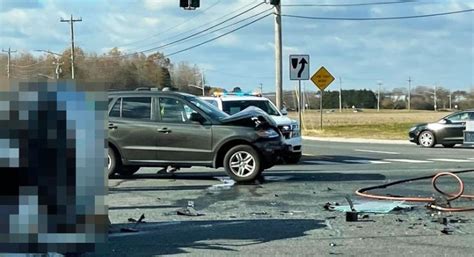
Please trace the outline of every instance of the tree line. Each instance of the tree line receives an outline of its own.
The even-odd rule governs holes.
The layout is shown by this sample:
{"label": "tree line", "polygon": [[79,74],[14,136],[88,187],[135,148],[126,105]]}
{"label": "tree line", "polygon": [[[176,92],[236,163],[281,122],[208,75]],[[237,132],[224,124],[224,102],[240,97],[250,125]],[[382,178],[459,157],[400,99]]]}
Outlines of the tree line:
{"label": "tree line", "polygon": [[[173,63],[161,53],[157,52],[152,54],[146,55],[142,53],[138,53],[126,55],[116,48],[111,49],[108,53],[100,55],[93,53],[87,53],[80,48],[75,48],[75,64],[74,69],[75,79],[82,81],[103,82],[108,90],[131,90],[141,87],[157,88],[162,89],[167,87],[173,90],[199,95],[202,94],[202,89],[199,89],[205,82],[200,68],[196,65],[191,65],[185,62],[177,63]],[[43,54],[39,56],[35,56],[30,53],[19,53],[12,56],[10,68],[10,78],[15,79],[42,79],[46,78],[55,79],[57,75],[61,79],[71,79],[71,72],[70,49],[66,49],[61,53],[56,54],[50,53]],[[7,78],[7,55],[1,55],[0,60],[0,78]],[[207,93],[212,88],[206,87]]]}
{"label": "tree line", "polygon": [[[202,96],[202,86],[207,84],[200,68],[196,65],[191,65],[185,62],[175,63],[158,51],[148,55],[142,53],[124,54],[118,48],[114,48],[104,54],[87,53],[80,48],[75,48],[75,78],[79,80],[105,83],[106,88],[112,90],[131,90],[141,87],[155,87],[161,89],[167,87],[173,90]],[[55,54],[51,52],[35,56],[30,53],[13,53],[10,65],[10,77],[14,79],[41,79],[48,78],[53,79],[57,76],[61,79],[71,79],[70,49],[68,48],[61,53]],[[443,87],[436,87],[436,109],[461,109],[474,108],[474,92],[459,90],[451,92]],[[359,90],[349,89],[351,90],[342,90],[342,108],[377,108],[377,92],[365,89]],[[417,86],[410,91],[411,109],[430,110],[435,109],[434,88],[430,86]],[[406,88],[399,87],[389,91],[380,92],[380,109],[406,109],[408,105],[408,92]],[[328,91],[323,92],[323,109],[334,109],[339,108],[339,91]],[[319,109],[321,96],[318,92],[305,92],[304,103],[311,109]],[[297,94],[293,91],[285,91],[283,100],[290,109],[297,109]],[[0,55],[0,79],[7,79],[7,55]],[[216,87],[205,86],[205,93],[208,95],[215,91],[222,91],[223,89]]]}
{"label": "tree line", "polygon": [[[433,87],[425,86],[415,86],[410,93],[410,105],[411,109],[426,110],[434,110],[436,105],[436,110],[449,109],[465,109],[474,108],[474,91],[457,90],[452,92],[442,87],[436,87],[436,103],[435,100],[435,91]],[[371,90],[363,89],[359,90],[352,89],[348,90],[342,90],[342,108],[377,108],[378,100],[377,101],[378,93]],[[380,109],[408,109],[408,90],[403,88],[396,88],[392,90],[380,92]],[[329,91],[323,91],[322,101],[324,109],[339,109],[339,91]],[[311,109],[320,109],[321,93],[312,91],[310,92],[305,92],[302,101],[306,108]],[[283,101],[287,107],[293,110],[297,110],[297,101],[298,97],[296,91],[285,91],[283,95]],[[274,99],[274,96],[269,97]]]}

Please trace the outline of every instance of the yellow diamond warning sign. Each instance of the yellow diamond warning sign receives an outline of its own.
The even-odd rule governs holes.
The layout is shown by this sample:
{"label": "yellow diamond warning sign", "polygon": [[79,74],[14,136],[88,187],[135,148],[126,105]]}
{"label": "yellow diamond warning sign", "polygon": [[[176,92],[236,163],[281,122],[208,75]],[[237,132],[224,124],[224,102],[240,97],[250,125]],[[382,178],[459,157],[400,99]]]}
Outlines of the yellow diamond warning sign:
{"label": "yellow diamond warning sign", "polygon": [[315,72],[311,78],[311,81],[321,90],[323,90],[329,86],[334,80],[335,79],[323,65],[317,72]]}

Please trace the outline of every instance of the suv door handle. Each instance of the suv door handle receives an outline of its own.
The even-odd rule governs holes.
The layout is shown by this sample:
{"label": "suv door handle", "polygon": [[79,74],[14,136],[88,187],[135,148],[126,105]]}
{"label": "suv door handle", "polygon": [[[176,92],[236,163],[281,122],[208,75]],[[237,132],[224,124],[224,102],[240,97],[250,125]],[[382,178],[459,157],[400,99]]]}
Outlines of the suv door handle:
{"label": "suv door handle", "polygon": [[109,123],[108,126],[109,129],[117,129],[118,127],[118,126],[111,123]]}
{"label": "suv door handle", "polygon": [[167,134],[173,132],[171,130],[166,128],[161,128],[163,129],[158,129],[157,132],[163,133]]}

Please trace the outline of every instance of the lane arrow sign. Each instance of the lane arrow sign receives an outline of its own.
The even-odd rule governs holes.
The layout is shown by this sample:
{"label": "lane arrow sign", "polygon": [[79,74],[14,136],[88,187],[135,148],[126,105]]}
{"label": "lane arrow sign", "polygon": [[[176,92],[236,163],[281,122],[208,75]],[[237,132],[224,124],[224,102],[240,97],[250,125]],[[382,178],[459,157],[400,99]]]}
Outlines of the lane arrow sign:
{"label": "lane arrow sign", "polygon": [[289,74],[290,80],[309,80],[310,76],[309,72],[310,64],[310,56],[308,55],[298,54],[300,55],[289,55]]}
{"label": "lane arrow sign", "polygon": [[300,65],[301,63],[301,65],[300,69],[298,73],[298,78],[301,78],[301,76],[303,72],[305,69],[305,65],[308,63],[305,58],[302,58],[299,63]]}

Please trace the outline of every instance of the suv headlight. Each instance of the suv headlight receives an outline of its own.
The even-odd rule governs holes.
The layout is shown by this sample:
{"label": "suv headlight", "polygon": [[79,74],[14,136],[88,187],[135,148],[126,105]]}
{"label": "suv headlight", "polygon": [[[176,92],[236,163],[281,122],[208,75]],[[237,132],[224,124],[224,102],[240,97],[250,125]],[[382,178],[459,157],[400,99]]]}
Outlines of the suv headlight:
{"label": "suv headlight", "polygon": [[280,136],[274,129],[270,128],[268,129],[266,129],[257,131],[258,136],[264,138],[275,138]]}

